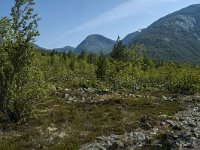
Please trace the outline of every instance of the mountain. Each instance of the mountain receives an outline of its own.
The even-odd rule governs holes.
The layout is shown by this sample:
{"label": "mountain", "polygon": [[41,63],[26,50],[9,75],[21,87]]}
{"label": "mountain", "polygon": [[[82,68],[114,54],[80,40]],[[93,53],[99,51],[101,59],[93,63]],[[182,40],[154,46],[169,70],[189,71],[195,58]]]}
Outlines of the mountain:
{"label": "mountain", "polygon": [[126,35],[124,39],[122,39],[122,42],[126,45],[127,45],[132,42],[133,38],[134,38],[140,34],[142,30],[143,32],[143,29],[142,29],[140,30],[139,30],[129,34],[127,36]]}
{"label": "mountain", "polygon": [[34,48],[41,49],[46,49],[44,48],[43,48],[36,44],[33,44]]}
{"label": "mountain", "polygon": [[135,43],[139,43],[144,44],[147,50],[146,53],[149,57],[156,59],[166,60],[170,60],[184,62],[196,63],[200,63],[200,4],[195,4],[197,5],[192,5],[180,10],[166,16],[160,19],[141,32],[138,36],[132,38],[132,41],[128,44],[130,45]]}
{"label": "mountain", "polygon": [[75,48],[70,46],[66,46],[62,48],[54,48],[55,51],[62,52],[68,52],[66,51],[72,50],[72,52]]}
{"label": "mountain", "polygon": [[75,48],[75,52],[78,53],[80,53],[82,51],[86,51],[96,53],[100,53],[101,51],[105,54],[107,54],[111,52],[114,44],[116,42],[112,40],[105,37],[101,35],[96,34],[92,34],[92,35],[87,36],[85,40],[84,40]]}

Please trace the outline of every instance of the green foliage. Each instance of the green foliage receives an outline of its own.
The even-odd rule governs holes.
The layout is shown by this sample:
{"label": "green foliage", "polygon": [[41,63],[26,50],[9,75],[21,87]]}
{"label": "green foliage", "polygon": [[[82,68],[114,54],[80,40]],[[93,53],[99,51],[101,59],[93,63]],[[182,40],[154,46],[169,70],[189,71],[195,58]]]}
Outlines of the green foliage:
{"label": "green foliage", "polygon": [[111,53],[111,57],[116,60],[118,61],[123,60],[125,59],[125,55],[126,51],[125,53],[126,47],[123,43],[121,39],[120,41],[120,39],[118,36],[116,43],[114,45],[113,49]]}
{"label": "green foliage", "polygon": [[[172,62],[156,61],[151,59],[144,56],[144,52],[145,50],[143,45],[134,45],[130,48],[126,47],[123,51],[123,57],[119,60],[114,59],[108,56],[104,56],[103,54],[97,55],[90,53],[91,54],[84,53],[80,54],[76,54],[71,51],[67,53],[67,57],[65,61],[63,61],[63,53],[50,52],[46,52],[46,55],[42,50],[40,56],[41,69],[44,73],[46,81],[51,84],[58,85],[62,85],[72,87],[79,87],[83,85],[87,87],[91,87],[103,89],[108,88],[115,90],[133,91],[154,90],[160,90],[169,91],[173,93],[191,94],[194,93],[199,92],[200,82],[198,78],[200,71],[198,67],[189,65],[179,64]],[[51,62],[52,57],[52,53],[53,53],[53,65]]]}
{"label": "green foliage", "polygon": [[34,40],[35,37],[39,35],[37,30],[37,26],[38,19],[36,14],[33,14],[33,10],[32,5],[34,4],[32,0],[15,0],[15,4],[12,10],[11,15],[11,19],[6,18],[2,18],[0,22],[1,37],[2,41],[0,45],[0,92],[0,110],[6,114],[6,118],[13,122],[18,122],[27,117],[31,110],[31,103],[36,99],[40,97],[38,93],[38,87],[41,82],[41,75],[33,64],[33,45],[31,44]]}
{"label": "green foliage", "polygon": [[99,59],[97,65],[96,75],[97,79],[104,80],[106,78],[108,66],[108,61],[105,56],[103,56],[102,52],[99,57]]}
{"label": "green foliage", "polygon": [[175,92],[185,94],[193,94],[199,91],[200,89],[200,81],[199,76],[200,78],[200,72],[189,66],[185,66],[185,67],[177,69],[176,67],[173,72],[168,72],[168,74],[167,78],[172,81],[170,82],[166,82],[167,84],[167,89],[173,92]]}

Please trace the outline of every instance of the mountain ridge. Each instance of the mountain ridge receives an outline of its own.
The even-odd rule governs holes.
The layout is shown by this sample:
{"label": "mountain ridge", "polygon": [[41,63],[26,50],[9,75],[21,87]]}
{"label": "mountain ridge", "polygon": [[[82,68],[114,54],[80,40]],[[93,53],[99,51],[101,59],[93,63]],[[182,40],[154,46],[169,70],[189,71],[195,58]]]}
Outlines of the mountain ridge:
{"label": "mountain ridge", "polygon": [[144,44],[147,50],[146,54],[149,57],[156,59],[177,61],[181,62],[200,63],[200,21],[200,3],[195,5],[191,5],[187,7],[163,17],[153,23],[139,34],[136,38],[133,38],[129,45],[136,43]]}
{"label": "mountain ridge", "polygon": [[71,46],[64,46],[66,47],[58,48],[54,48],[53,50],[60,52],[67,52],[71,50],[73,51],[75,48]]}

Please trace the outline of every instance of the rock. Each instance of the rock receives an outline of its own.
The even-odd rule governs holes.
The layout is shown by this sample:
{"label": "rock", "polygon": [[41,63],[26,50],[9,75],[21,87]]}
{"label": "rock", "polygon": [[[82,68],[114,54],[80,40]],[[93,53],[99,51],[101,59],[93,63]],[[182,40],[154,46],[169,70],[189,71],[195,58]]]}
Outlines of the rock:
{"label": "rock", "polygon": [[58,137],[63,138],[66,134],[64,131],[60,133],[59,132]]}
{"label": "rock", "polygon": [[71,91],[71,90],[67,88],[63,91],[67,92]]}
{"label": "rock", "polygon": [[177,125],[176,124],[175,122],[171,120],[167,120],[166,122],[171,126],[173,127]]}
{"label": "rock", "polygon": [[49,145],[50,144],[53,144],[54,137],[52,135],[48,140]]}
{"label": "rock", "polygon": [[146,122],[142,122],[141,124],[141,128],[144,128],[142,129],[148,130],[152,128],[152,125],[150,123]]}
{"label": "rock", "polygon": [[69,96],[69,94],[65,94],[65,97],[63,98],[67,99]]}
{"label": "rock", "polygon": [[102,146],[98,144],[96,144],[95,147],[99,150],[105,150],[107,149]]}
{"label": "rock", "polygon": [[153,128],[151,133],[152,135],[156,135],[158,131],[158,128],[156,127],[154,128]]}
{"label": "rock", "polygon": [[186,97],[182,97],[181,100],[188,101],[189,102],[193,101],[194,97],[192,96],[184,96]]}
{"label": "rock", "polygon": [[165,122],[161,122],[160,124],[161,126],[165,126],[167,124]]}
{"label": "rock", "polygon": [[167,115],[163,115],[165,114],[159,116],[161,122],[162,120],[162,122],[166,121],[167,117]]}
{"label": "rock", "polygon": [[129,94],[129,97],[135,98],[136,96],[133,94]]}
{"label": "rock", "polygon": [[95,90],[97,94],[98,94],[102,95],[107,94],[112,92],[108,89],[105,89],[101,90]]}
{"label": "rock", "polygon": [[145,140],[146,138],[145,139],[145,134],[144,134],[141,132],[135,132],[134,134],[135,138],[141,141],[141,140]]}
{"label": "rock", "polygon": [[52,94],[56,94],[57,91],[56,86],[53,85],[51,90],[52,92]]}
{"label": "rock", "polygon": [[155,145],[156,149],[159,148],[157,149],[162,149],[163,147],[163,145],[158,143],[156,144]]}
{"label": "rock", "polygon": [[162,95],[161,98],[161,100],[163,100],[167,101],[168,99],[166,96]]}
{"label": "rock", "polygon": [[73,97],[69,97],[68,99],[69,101],[73,101],[75,99]]}
{"label": "rock", "polygon": [[182,134],[182,139],[186,141],[192,140],[191,139],[192,136],[191,133],[187,132],[189,133],[186,133]]}
{"label": "rock", "polygon": [[114,142],[111,146],[109,146],[107,150],[113,150],[122,149],[124,146],[122,142],[120,141],[116,141],[118,142]]}
{"label": "rock", "polygon": [[183,147],[188,148],[194,148],[192,144],[191,143],[187,143],[183,145]]}
{"label": "rock", "polygon": [[83,146],[78,150],[105,150],[107,149],[102,146],[101,145],[101,144],[94,142],[96,143],[91,143]]}
{"label": "rock", "polygon": [[192,127],[196,127],[196,123],[192,120],[188,120],[188,126]]}
{"label": "rock", "polygon": [[144,96],[140,95],[136,95],[136,98],[142,98]]}
{"label": "rock", "polygon": [[50,132],[56,131],[58,129],[54,127],[49,127],[46,129]]}
{"label": "rock", "polygon": [[[159,118],[160,118],[160,124],[164,126],[164,127],[160,126],[156,127],[157,126],[151,126],[151,130],[146,130],[143,128],[139,128],[127,133],[120,135],[116,135],[104,136],[97,138],[94,142],[90,143],[83,149],[81,150],[96,150],[100,149],[115,150],[122,150],[128,149],[126,150],[145,148],[143,149],[147,148],[142,146],[148,145],[149,140],[155,140],[155,137],[159,137],[158,134],[162,135],[160,139],[157,139],[159,142],[152,141],[153,145],[152,146],[156,149],[161,149],[165,148],[166,143],[167,145],[168,143],[172,150],[179,149],[193,149],[195,150],[200,149],[200,113],[197,107],[196,109],[196,104],[190,104],[192,105],[188,105],[187,109],[186,109],[175,114],[170,118],[165,115],[161,115]],[[144,125],[148,124],[148,120],[144,119],[146,120],[138,121],[139,125]],[[164,125],[168,124],[173,128],[168,128]],[[100,147],[98,149],[96,145],[97,143]],[[166,130],[162,129],[167,129],[167,132]]]}

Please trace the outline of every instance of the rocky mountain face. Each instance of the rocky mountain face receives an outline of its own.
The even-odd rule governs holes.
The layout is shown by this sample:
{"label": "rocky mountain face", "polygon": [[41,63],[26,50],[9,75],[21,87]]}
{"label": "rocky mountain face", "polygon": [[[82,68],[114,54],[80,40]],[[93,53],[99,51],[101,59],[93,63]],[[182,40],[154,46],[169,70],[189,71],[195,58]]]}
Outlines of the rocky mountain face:
{"label": "rocky mountain face", "polygon": [[196,63],[200,63],[200,8],[200,4],[192,5],[183,9],[168,15],[160,19],[141,32],[138,36],[134,37],[130,43],[127,43],[130,45],[134,43],[139,43],[144,44],[147,49],[147,56],[156,59],[169,60],[185,62]]}
{"label": "rocky mountain face", "polygon": [[143,29],[141,30],[136,31],[132,33],[131,33],[124,37],[126,38],[122,39],[122,42],[126,45],[127,45],[132,42],[133,39],[138,36],[141,32],[142,31],[143,31]]}
{"label": "rocky mountain face", "polygon": [[75,51],[76,53],[80,53],[82,51],[86,51],[96,53],[100,53],[101,51],[105,54],[106,54],[110,53],[115,42],[115,41],[112,40],[105,37],[101,35],[93,34],[94,35],[90,35],[76,47]]}

